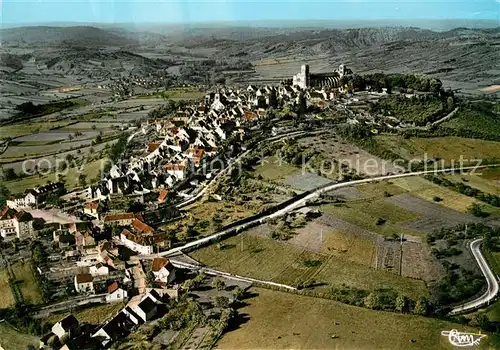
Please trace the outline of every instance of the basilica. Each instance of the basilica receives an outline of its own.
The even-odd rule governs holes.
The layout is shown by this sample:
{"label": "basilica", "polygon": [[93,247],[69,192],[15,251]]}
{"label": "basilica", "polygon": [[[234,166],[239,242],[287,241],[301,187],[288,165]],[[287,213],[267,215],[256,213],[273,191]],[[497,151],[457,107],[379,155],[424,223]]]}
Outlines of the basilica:
{"label": "basilica", "polygon": [[310,73],[309,65],[305,64],[301,66],[301,71],[293,76],[293,79],[283,82],[286,85],[298,86],[302,89],[311,88],[339,88],[340,86],[341,78],[345,76],[351,75],[353,72],[343,64],[340,65],[339,68],[330,73]]}

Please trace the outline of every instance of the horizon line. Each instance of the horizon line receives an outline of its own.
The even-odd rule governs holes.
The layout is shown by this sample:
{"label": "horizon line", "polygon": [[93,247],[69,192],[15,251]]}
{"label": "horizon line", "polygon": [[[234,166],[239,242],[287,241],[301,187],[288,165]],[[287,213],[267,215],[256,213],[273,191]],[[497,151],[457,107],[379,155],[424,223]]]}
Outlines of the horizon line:
{"label": "horizon line", "polygon": [[318,23],[327,24],[356,23],[362,28],[367,26],[357,22],[372,23],[381,23],[385,22],[393,24],[396,23],[426,22],[441,23],[457,22],[457,21],[477,23],[490,23],[495,25],[487,28],[498,28],[500,25],[497,20],[491,19],[452,18],[442,19],[429,19],[425,18],[407,19],[361,19],[276,19],[254,20],[224,21],[200,21],[178,22],[161,22],[157,21],[147,22],[123,22],[101,21],[58,21],[36,22],[10,22],[4,21],[0,23],[0,27],[18,27],[41,26],[65,26],[73,24],[78,25],[161,25],[165,26],[214,25],[226,25],[232,27],[247,26],[260,23],[275,24],[275,26],[280,26],[280,24],[293,23]]}

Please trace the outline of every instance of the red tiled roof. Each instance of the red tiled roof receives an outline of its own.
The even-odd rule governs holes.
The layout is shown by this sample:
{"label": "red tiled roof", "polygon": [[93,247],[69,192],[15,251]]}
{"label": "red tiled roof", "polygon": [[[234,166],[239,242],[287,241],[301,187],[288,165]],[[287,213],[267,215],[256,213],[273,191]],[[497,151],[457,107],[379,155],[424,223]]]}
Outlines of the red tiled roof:
{"label": "red tiled roof", "polygon": [[107,290],[109,294],[113,293],[115,291],[119,288],[118,284],[119,283],[115,281],[115,282],[108,286]]}
{"label": "red tiled roof", "polygon": [[153,152],[157,149],[158,149],[161,144],[162,143],[152,143],[148,145],[148,152],[152,153]]}
{"label": "red tiled roof", "polygon": [[4,205],[0,213],[0,220],[5,220],[12,219],[17,215],[17,211],[14,209],[10,208],[6,205]]}
{"label": "red tiled roof", "polygon": [[92,276],[89,274],[80,274],[76,275],[76,280],[78,284],[82,283],[86,283],[94,281],[93,280]]}
{"label": "red tiled roof", "polygon": [[170,264],[169,260],[165,258],[156,258],[153,260],[152,267],[152,271],[156,272],[160,271],[163,267],[165,267]]}
{"label": "red tiled roof", "polygon": [[158,201],[160,202],[164,202],[169,192],[167,191],[169,190],[162,189],[159,194]]}
{"label": "red tiled roof", "polygon": [[134,219],[131,225],[136,231],[148,233],[153,233],[153,228],[141,221],[137,219]]}
{"label": "red tiled roof", "polygon": [[97,201],[90,201],[92,202],[87,202],[86,204],[86,208],[89,209],[97,209],[99,206],[99,202]]}
{"label": "red tiled roof", "polygon": [[143,236],[135,234],[126,229],[124,229],[121,234],[122,234],[129,240],[138,244],[143,245],[150,245],[152,244],[152,240],[151,235],[147,236]]}
{"label": "red tiled roof", "polygon": [[248,111],[245,111],[245,118],[246,120],[250,120],[254,119],[257,115],[256,113]]}
{"label": "red tiled roof", "polygon": [[104,217],[104,222],[118,221],[125,220],[130,220],[137,219],[142,220],[142,216],[140,214],[132,213],[120,213],[118,214],[106,215],[105,219]]}
{"label": "red tiled roof", "polygon": [[15,214],[16,219],[19,221],[29,221],[33,220],[33,216],[29,213],[26,212],[22,210]]}
{"label": "red tiled roof", "polygon": [[184,164],[173,163],[169,163],[171,164],[166,164],[164,167],[165,170],[173,170],[177,171],[186,169]]}

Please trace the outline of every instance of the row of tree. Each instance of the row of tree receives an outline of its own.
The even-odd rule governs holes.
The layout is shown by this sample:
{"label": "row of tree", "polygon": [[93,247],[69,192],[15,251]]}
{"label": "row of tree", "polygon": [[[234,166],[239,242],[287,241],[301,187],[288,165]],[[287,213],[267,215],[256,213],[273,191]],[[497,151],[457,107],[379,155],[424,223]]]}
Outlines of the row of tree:
{"label": "row of tree", "polygon": [[438,185],[446,187],[464,195],[478,199],[481,201],[489,204],[496,207],[500,207],[500,196],[484,192],[478,189],[465,184],[461,182],[453,182],[443,177],[432,175],[426,175],[424,178]]}
{"label": "row of tree", "polygon": [[388,93],[391,93],[393,89],[399,88],[404,90],[409,89],[422,92],[429,92],[438,94],[443,92],[442,84],[440,80],[426,75],[406,74],[392,74],[377,73],[360,76],[356,74],[343,76],[340,82],[342,86],[346,85],[355,90],[361,91],[366,90],[369,86],[372,90],[381,92],[383,88],[386,88]]}
{"label": "row of tree", "polygon": [[398,293],[391,289],[380,289],[372,291],[368,291],[356,288],[348,287],[340,288],[332,287],[330,291],[330,296],[335,300],[348,304],[367,308],[375,310],[380,310],[404,313],[408,313],[425,316],[430,315],[435,311],[435,307],[427,297],[421,297],[415,301],[404,295]]}

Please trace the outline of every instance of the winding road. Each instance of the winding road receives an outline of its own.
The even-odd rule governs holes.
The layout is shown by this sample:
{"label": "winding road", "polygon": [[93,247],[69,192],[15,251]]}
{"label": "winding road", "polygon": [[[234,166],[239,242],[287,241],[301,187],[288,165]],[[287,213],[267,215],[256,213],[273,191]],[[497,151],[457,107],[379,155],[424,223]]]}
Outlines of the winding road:
{"label": "winding road", "polygon": [[482,254],[480,250],[482,240],[483,239],[479,238],[474,240],[469,243],[469,247],[481,270],[487,282],[487,291],[479,297],[471,301],[465,303],[452,309],[451,314],[458,314],[474,310],[489,304],[497,295],[499,291],[499,284],[496,277],[491,270],[486,260]]}
{"label": "winding road", "polygon": [[170,256],[181,252],[187,249],[191,249],[222,238],[233,233],[238,233],[256,224],[261,224],[271,218],[279,217],[300,207],[306,205],[306,202],[318,199],[320,194],[329,192],[340,188],[378,181],[430,174],[437,173],[443,173],[453,171],[477,170],[475,169],[499,166],[499,164],[476,167],[466,167],[456,168],[436,169],[391,175],[380,176],[376,177],[340,183],[334,183],[327,186],[322,186],[315,189],[308,195],[290,204],[284,208],[266,216],[261,217],[243,224],[229,228],[185,244],[168,250],[158,254],[146,255],[140,255],[139,258],[144,259],[152,259],[159,256]]}

